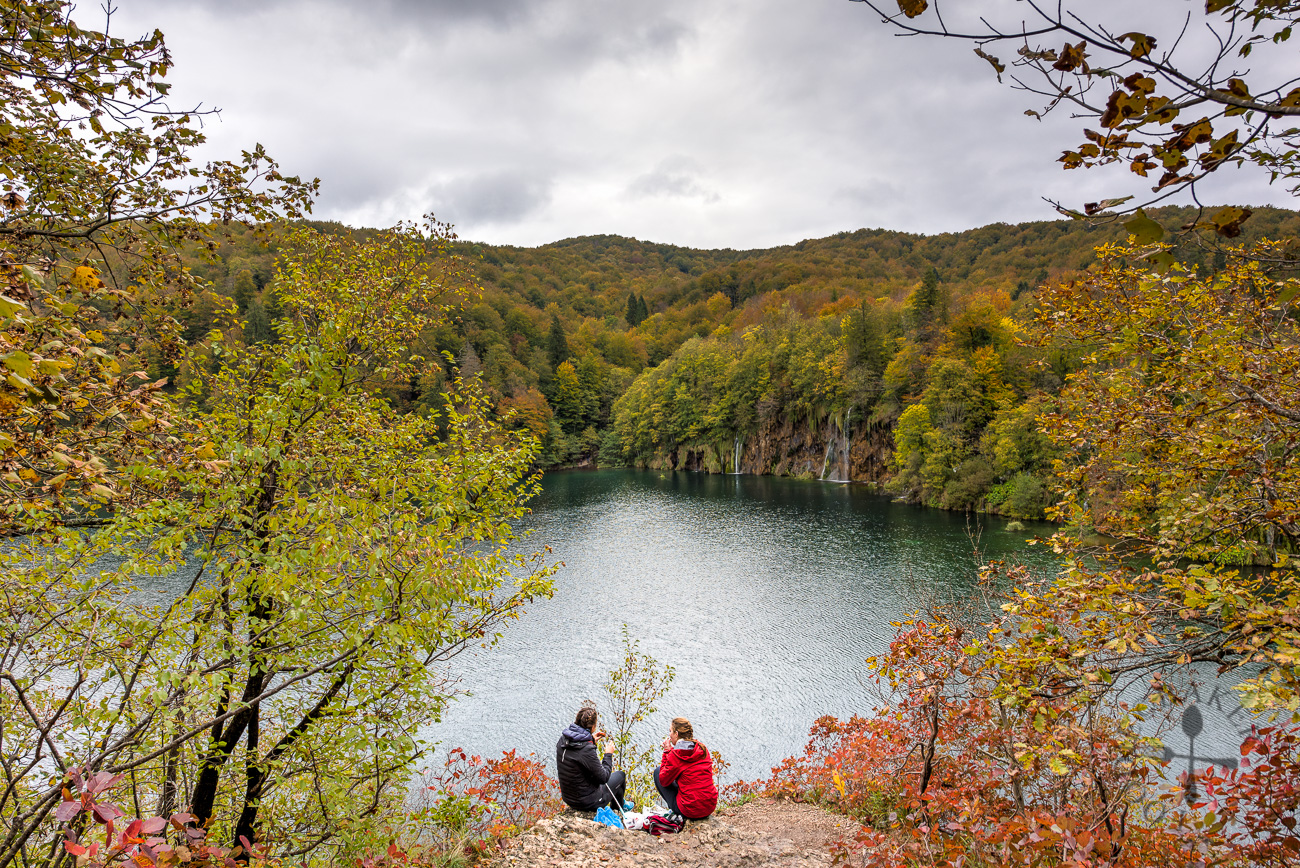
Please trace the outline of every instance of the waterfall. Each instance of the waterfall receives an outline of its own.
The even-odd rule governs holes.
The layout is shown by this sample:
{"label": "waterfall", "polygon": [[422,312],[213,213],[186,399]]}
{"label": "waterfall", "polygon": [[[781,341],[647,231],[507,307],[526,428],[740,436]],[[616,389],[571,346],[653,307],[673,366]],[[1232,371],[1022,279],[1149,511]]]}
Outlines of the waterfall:
{"label": "waterfall", "polygon": [[851,417],[853,410],[853,405],[849,405],[849,407],[844,418],[845,420],[843,431],[844,446],[843,467],[842,479],[846,482],[851,482]]}
{"label": "waterfall", "polygon": [[827,472],[829,468],[830,457],[834,447],[835,442],[830,435],[829,425],[828,428],[828,437],[823,469],[819,479],[827,480]]}
{"label": "waterfall", "polygon": [[743,450],[743,443],[738,434],[734,437],[733,448],[733,474],[741,474],[740,463]]}

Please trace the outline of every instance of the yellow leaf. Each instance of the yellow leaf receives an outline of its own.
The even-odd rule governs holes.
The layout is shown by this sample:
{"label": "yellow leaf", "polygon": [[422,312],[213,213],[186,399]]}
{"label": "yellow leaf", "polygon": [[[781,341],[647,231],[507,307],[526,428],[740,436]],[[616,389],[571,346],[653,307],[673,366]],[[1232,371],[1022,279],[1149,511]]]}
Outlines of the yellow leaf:
{"label": "yellow leaf", "polygon": [[84,294],[91,294],[104,286],[98,272],[90,266],[79,266],[73,270],[70,283]]}

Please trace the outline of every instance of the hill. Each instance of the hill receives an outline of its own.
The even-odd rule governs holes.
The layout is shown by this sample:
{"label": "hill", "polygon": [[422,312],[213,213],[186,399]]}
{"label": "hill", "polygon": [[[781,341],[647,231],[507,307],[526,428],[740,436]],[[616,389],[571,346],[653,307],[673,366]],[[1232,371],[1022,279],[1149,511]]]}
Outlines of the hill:
{"label": "hill", "polygon": [[[929,236],[868,228],[765,250],[700,250],[613,236],[573,238],[534,248],[457,243],[480,291],[455,302],[450,320],[426,336],[431,367],[420,380],[395,389],[395,398],[419,411],[457,372],[478,379],[501,411],[541,440],[543,466],[609,463],[814,476],[886,484],[914,500],[954,508],[992,509],[1027,518],[1041,515],[1049,455],[1025,408],[1058,387],[1072,364],[1066,355],[1030,351],[1016,339],[1040,284],[1072,278],[1093,263],[1095,246],[1124,237],[1123,225],[1059,220],[987,227]],[[230,228],[214,233],[208,250],[190,250],[190,268],[211,283],[211,291],[184,312],[191,341],[224,321],[220,310],[234,301],[247,341],[273,340],[275,252],[279,232]],[[1300,213],[1263,207],[1246,224],[1240,242],[1300,235]],[[1217,270],[1227,254],[1184,234],[1172,251],[1188,267]],[[1150,214],[1168,229],[1191,222],[1192,209],[1165,208]],[[316,222],[321,231],[365,235],[377,231]]]}

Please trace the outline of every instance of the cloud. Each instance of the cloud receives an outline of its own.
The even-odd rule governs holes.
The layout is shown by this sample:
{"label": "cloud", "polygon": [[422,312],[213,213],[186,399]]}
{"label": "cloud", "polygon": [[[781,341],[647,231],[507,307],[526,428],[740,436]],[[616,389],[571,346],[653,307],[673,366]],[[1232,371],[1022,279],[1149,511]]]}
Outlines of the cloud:
{"label": "cloud", "polygon": [[693,159],[682,155],[675,155],[664,160],[651,171],[637,177],[627,186],[627,195],[633,198],[659,196],[700,199],[709,203],[720,201],[720,195],[700,184],[698,167]]}
{"label": "cloud", "polygon": [[[323,178],[316,214],[357,224],[386,225],[430,210],[455,221],[462,238],[532,245],[583,234],[614,233],[693,246],[763,247],[870,225],[929,233],[992,223],[1055,217],[1044,197],[1079,203],[1137,184],[1116,172],[1063,172],[1055,157],[1079,143],[1080,125],[1063,114],[1035,122],[1022,114],[1034,105],[1025,94],[998,84],[987,63],[954,42],[894,38],[862,4],[840,0],[161,0],[118,0],[119,35],[163,29],[178,66],[170,77],[177,104],[201,102],[224,110],[201,157],[224,157],[261,141],[288,172]],[[1223,199],[1290,203],[1290,197],[1242,174],[1222,179]],[[1006,6],[1005,0],[970,0],[974,12]]]}
{"label": "cloud", "polygon": [[547,179],[517,171],[504,171],[478,175],[457,177],[429,188],[428,195],[439,217],[457,224],[479,225],[490,224],[515,224],[533,214],[550,201],[550,185]]}

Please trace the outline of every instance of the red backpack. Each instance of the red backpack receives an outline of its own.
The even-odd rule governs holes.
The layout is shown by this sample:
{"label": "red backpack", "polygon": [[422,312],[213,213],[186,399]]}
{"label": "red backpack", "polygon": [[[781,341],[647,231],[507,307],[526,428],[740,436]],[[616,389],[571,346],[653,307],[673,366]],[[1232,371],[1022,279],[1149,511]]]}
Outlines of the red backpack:
{"label": "red backpack", "polygon": [[666,833],[673,834],[681,832],[684,827],[684,821],[656,814],[646,817],[644,821],[643,830],[656,837]]}

